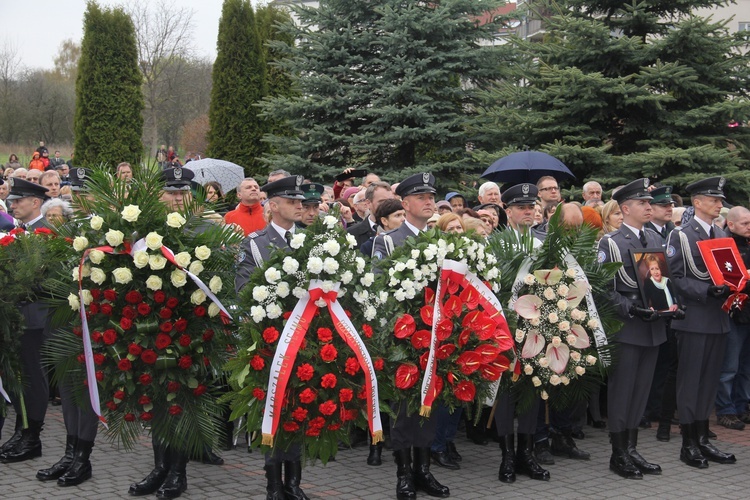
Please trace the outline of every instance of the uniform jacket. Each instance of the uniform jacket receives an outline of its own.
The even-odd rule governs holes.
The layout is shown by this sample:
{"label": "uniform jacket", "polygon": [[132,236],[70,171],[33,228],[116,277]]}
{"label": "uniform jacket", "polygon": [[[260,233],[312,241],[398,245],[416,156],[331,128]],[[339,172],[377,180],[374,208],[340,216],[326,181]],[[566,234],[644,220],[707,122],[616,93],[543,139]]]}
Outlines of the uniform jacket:
{"label": "uniform jacket", "polygon": [[238,265],[235,286],[236,291],[238,294],[247,283],[250,277],[256,268],[262,265],[264,261],[270,258],[272,252],[277,249],[291,250],[286,241],[270,224],[267,228],[250,234],[243,240],[238,258]]}
{"label": "uniform jacket", "polygon": [[[693,216],[681,226],[674,229],[668,237],[666,251],[667,261],[674,283],[682,303],[687,307],[685,320],[672,320],[672,329],[697,333],[716,334],[727,333],[729,329],[729,316],[721,309],[724,299],[708,297],[707,293],[708,289],[713,283],[707,274],[706,267],[697,247],[697,242],[709,239],[708,235]],[[726,237],[726,233],[714,224],[714,233],[716,238]],[[683,251],[680,234],[686,238],[687,252]],[[704,276],[698,276],[695,271]],[[694,263],[694,270],[690,264]]]}
{"label": "uniform jacket", "polygon": [[645,228],[646,227],[653,230],[655,232],[661,237],[662,241],[662,247],[666,246],[666,237],[673,230],[675,226],[673,222],[668,222],[664,227],[666,230],[666,236],[663,236],[661,234],[652,223],[653,222],[649,222],[645,224]]}
{"label": "uniform jacket", "polygon": [[[404,223],[399,228],[382,233],[375,238],[373,245],[373,258],[381,259],[390,255],[393,249],[402,245],[408,237],[414,237],[416,236],[408,226]],[[386,245],[386,240],[389,243]]]}
{"label": "uniform jacket", "polygon": [[[49,308],[43,301],[38,300],[34,302],[23,301],[19,305],[20,311],[24,318],[25,323],[24,325],[26,329],[43,329],[48,327],[49,319]],[[47,227],[46,218],[42,218],[27,227],[27,230],[31,232],[38,228]]]}
{"label": "uniform jacket", "polygon": [[[646,322],[636,317],[631,317],[629,311],[632,306],[644,307],[637,284],[636,273],[630,254],[630,249],[642,249],[643,247],[638,237],[623,224],[620,229],[605,235],[599,242],[598,261],[602,263],[622,261],[623,266],[615,276],[609,297],[619,318],[624,322],[622,329],[615,334],[617,342],[645,347],[658,346],[666,341],[666,321],[661,319],[653,322]],[[650,228],[644,228],[648,248],[658,248],[662,246],[661,236]],[[610,247],[610,241],[614,243],[619,250],[621,259],[617,259]],[[621,272],[625,274],[628,279],[623,278]]]}
{"label": "uniform jacket", "polygon": [[368,217],[364,220],[358,223],[347,228],[347,232],[355,237],[357,241],[357,248],[360,249],[363,243],[364,243],[372,237],[377,233],[372,228]]}

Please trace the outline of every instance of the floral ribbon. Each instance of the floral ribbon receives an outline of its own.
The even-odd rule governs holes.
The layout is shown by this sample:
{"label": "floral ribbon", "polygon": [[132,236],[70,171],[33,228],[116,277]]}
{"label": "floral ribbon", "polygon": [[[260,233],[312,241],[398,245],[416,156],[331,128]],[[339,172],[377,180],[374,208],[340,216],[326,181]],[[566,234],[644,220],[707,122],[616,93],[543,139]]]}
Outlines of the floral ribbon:
{"label": "floral ribbon", "polygon": [[262,444],[272,446],[280,419],[287,387],[298,352],[311,322],[318,308],[327,307],[334,321],[334,326],[339,334],[354,352],[365,375],[366,392],[368,403],[368,422],[371,432],[373,444],[383,440],[382,424],[380,418],[377,383],[375,372],[370,356],[355,327],[351,322],[337,299],[340,283],[336,283],[332,289],[326,292],[322,286],[323,282],[319,280],[311,280],[307,294],[300,298],[287,321],[279,339],[271,366],[262,425]]}
{"label": "floral ribbon", "polygon": [[575,271],[575,280],[586,282],[587,288],[585,296],[589,317],[596,320],[597,324],[592,329],[594,339],[602,366],[607,367],[610,363],[611,359],[608,351],[601,349],[608,344],[606,334],[604,331],[596,305],[593,296],[591,287],[584,271],[573,255],[568,252],[564,258],[564,262]]}
{"label": "floral ribbon", "polygon": [[0,377],[0,395],[2,395],[5,400],[9,403],[11,403],[11,400],[8,395],[3,386],[2,379],[2,377]]}
{"label": "floral ribbon", "polygon": [[429,417],[432,405],[436,396],[435,392],[436,368],[437,370],[436,355],[438,339],[436,334],[437,326],[442,319],[442,299],[449,281],[457,283],[462,287],[478,294],[478,302],[491,317],[500,325],[504,320],[502,305],[494,294],[475,274],[470,271],[466,263],[445,259],[441,269],[440,279],[436,288],[433,315],[433,323],[431,333],[429,354],[421,391],[421,401],[420,416]]}

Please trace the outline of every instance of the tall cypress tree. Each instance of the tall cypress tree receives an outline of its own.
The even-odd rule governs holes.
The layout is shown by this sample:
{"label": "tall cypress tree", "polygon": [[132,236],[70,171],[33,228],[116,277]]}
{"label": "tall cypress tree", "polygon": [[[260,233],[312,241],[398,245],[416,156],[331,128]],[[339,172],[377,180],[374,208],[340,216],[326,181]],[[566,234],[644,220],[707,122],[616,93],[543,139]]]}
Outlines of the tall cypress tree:
{"label": "tall cypress tree", "polygon": [[259,116],[257,104],[267,93],[266,69],[265,60],[256,25],[254,12],[249,0],[225,0],[219,25],[216,60],[213,69],[213,83],[209,115],[210,125],[208,155],[234,162],[243,166],[249,175],[257,175],[262,171],[258,160],[268,147],[261,141],[266,129],[266,124]]}
{"label": "tall cypress tree", "polygon": [[676,192],[682,192],[685,185],[698,178],[713,175],[726,175],[731,182],[726,186],[733,199],[746,201],[750,193],[749,152],[750,128],[732,125],[749,120],[748,84],[750,77],[745,37],[729,35],[724,24],[691,15],[694,8],[720,4],[715,0],[695,0],[677,3],[670,0],[650,0],[635,3],[622,0],[569,0],[546,5],[546,11],[557,14],[545,20],[546,33],[542,43],[518,40],[509,48],[516,58],[505,80],[487,95],[480,128],[487,135],[479,144],[485,153],[479,156],[488,162],[514,149],[544,149],[566,163],[582,182],[594,178],[609,188],[643,176],[676,186]]}
{"label": "tall cypress tree", "polygon": [[141,90],[142,79],[138,67],[138,53],[134,27],[130,17],[120,8],[102,9],[94,2],[88,2],[84,20],[84,36],[82,42],[76,82],[75,143],[76,165],[92,165],[104,163],[114,166],[122,161],[138,162],[144,153],[141,139],[143,123],[141,114],[144,106]]}
{"label": "tall cypress tree", "polygon": [[285,118],[297,132],[294,137],[273,137],[277,153],[266,157],[272,167],[308,173],[319,179],[325,179],[347,167],[370,167],[394,180],[409,173],[425,169],[455,179],[462,170],[473,165],[466,146],[472,140],[466,132],[477,90],[498,69],[493,60],[494,49],[479,43],[493,37],[497,27],[491,19],[483,25],[475,20],[503,3],[491,0],[444,0],[437,2],[404,2],[400,0],[323,0],[317,9],[296,8],[301,24],[287,27],[298,43],[287,47],[290,55],[279,64],[295,78],[301,94],[290,97],[276,97],[264,103],[264,111],[269,115]]}

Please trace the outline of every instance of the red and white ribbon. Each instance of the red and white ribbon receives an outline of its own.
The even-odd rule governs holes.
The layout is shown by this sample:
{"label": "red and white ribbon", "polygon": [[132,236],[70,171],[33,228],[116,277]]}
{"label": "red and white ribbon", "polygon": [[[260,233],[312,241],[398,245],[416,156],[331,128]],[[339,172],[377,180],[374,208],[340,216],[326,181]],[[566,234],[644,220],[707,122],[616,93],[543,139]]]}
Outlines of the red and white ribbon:
{"label": "red and white ribbon", "polygon": [[445,259],[442,266],[439,281],[436,288],[433,315],[433,323],[431,333],[429,354],[421,390],[421,402],[420,415],[428,417],[436,395],[434,386],[436,378],[436,354],[438,339],[436,333],[437,326],[442,319],[442,298],[449,281],[458,283],[460,287],[468,289],[478,294],[478,302],[492,319],[499,324],[505,323],[502,306],[494,294],[475,274],[470,271],[466,263]]}
{"label": "red and white ribbon", "polygon": [[311,280],[307,293],[300,298],[287,321],[278,341],[271,368],[267,390],[264,415],[262,423],[262,444],[271,446],[278,427],[285,401],[286,390],[298,352],[316,312],[321,307],[326,305],[333,319],[335,329],[355,354],[365,377],[365,388],[368,401],[368,422],[374,444],[382,440],[382,427],[379,408],[377,381],[371,358],[360,336],[337,299],[340,284],[336,283],[330,291],[323,291],[323,282],[319,280]]}

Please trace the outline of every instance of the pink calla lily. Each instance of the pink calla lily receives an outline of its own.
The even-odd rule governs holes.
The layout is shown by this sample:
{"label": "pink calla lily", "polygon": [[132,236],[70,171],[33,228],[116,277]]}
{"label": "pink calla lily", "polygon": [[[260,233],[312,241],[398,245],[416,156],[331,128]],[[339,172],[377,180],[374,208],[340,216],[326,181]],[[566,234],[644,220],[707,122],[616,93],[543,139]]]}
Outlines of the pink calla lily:
{"label": "pink calla lily", "polygon": [[536,330],[532,330],[527,334],[526,338],[521,355],[524,358],[532,358],[542,351],[545,345],[545,340],[543,336]]}
{"label": "pink calla lily", "polygon": [[589,289],[589,285],[583,281],[577,281],[570,286],[566,299],[568,302],[569,307],[573,308],[578,306],[578,304],[582,301]]}
{"label": "pink calla lily", "polygon": [[543,303],[542,299],[534,295],[524,295],[517,300],[515,304],[514,309],[519,315],[525,319],[530,319],[539,318],[541,315],[541,307]]}
{"label": "pink calla lily", "polygon": [[570,356],[570,352],[568,346],[563,344],[555,348],[551,343],[547,348],[546,355],[549,361],[549,369],[558,374],[562,374],[565,370]]}
{"label": "pink calla lily", "polygon": [[574,323],[571,327],[570,333],[576,336],[576,342],[574,347],[577,349],[584,349],[590,347],[590,340],[588,334],[582,326]]}
{"label": "pink calla lily", "polygon": [[557,268],[549,270],[538,270],[533,273],[539,283],[547,285],[554,285],[558,283],[561,279],[563,275],[563,271]]}

